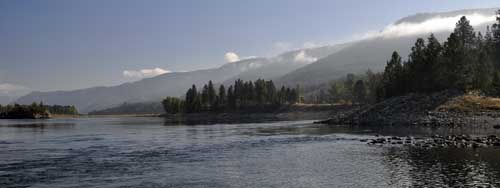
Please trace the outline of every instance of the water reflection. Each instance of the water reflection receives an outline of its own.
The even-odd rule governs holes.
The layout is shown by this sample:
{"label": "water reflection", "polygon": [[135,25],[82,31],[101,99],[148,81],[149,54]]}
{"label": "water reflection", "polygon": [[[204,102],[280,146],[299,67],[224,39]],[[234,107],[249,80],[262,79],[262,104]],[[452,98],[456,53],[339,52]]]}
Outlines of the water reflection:
{"label": "water reflection", "polygon": [[59,129],[72,128],[76,125],[73,123],[29,123],[25,124],[16,124],[6,125],[6,127],[20,128],[39,129]]}
{"label": "water reflection", "polygon": [[500,187],[500,161],[498,160],[500,156],[500,149],[496,148],[463,149],[453,148],[438,148],[428,149],[409,147],[391,147],[384,150],[384,164],[388,167],[391,174],[392,184],[400,186],[427,187]]}

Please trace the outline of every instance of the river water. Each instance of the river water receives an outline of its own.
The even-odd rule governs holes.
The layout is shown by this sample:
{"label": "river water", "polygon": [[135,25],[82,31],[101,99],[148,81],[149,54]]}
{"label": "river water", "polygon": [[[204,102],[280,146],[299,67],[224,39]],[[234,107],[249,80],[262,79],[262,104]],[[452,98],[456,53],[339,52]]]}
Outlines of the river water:
{"label": "river water", "polygon": [[93,118],[38,120],[0,120],[0,188],[19,187],[97,187],[102,188],[113,187],[478,187],[500,187],[500,148],[458,149],[431,148],[427,149],[404,146],[373,146],[359,140],[364,139],[375,138],[376,135],[428,135],[438,133],[450,133],[450,130],[442,130],[426,129],[417,131],[403,128],[391,128],[374,130],[367,128],[334,127],[314,124],[310,121],[293,121],[262,123],[198,125],[166,125],[161,118]]}

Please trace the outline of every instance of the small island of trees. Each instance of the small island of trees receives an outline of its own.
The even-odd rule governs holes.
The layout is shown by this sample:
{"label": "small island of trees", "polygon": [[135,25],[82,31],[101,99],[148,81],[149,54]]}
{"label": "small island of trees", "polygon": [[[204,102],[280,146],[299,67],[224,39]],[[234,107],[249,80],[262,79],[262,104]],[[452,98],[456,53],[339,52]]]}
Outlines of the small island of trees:
{"label": "small island of trees", "polygon": [[281,106],[295,103],[299,101],[299,88],[291,88],[283,86],[279,89],[276,88],[272,80],[267,81],[262,79],[259,79],[254,82],[250,81],[245,82],[239,79],[235,81],[234,85],[230,85],[227,89],[224,85],[220,85],[218,91],[215,90],[214,84],[210,81],[202,87],[201,91],[198,90],[195,84],[189,89],[187,91],[184,99],[173,97],[166,97],[162,102],[164,108],[166,112],[171,114],[184,113],[215,112],[263,112],[275,110]]}
{"label": "small island of trees", "polygon": [[77,115],[79,114],[75,106],[50,105],[45,105],[41,102],[39,103],[33,103],[30,105],[19,105],[21,104],[6,105],[4,106],[0,105],[0,118],[5,119],[42,119],[51,118],[52,114],[65,115]]}

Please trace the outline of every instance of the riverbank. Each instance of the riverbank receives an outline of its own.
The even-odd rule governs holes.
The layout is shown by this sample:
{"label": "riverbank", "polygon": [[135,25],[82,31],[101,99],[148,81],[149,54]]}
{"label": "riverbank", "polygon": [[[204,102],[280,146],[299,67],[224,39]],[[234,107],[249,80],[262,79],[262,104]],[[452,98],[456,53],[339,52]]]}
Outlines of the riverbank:
{"label": "riverbank", "polygon": [[238,112],[212,113],[208,112],[202,113],[172,114],[165,114],[160,116],[165,118],[165,124],[204,124],[227,123],[255,123],[277,121],[311,120],[325,119],[332,116],[334,114],[343,112],[351,109],[352,105],[342,105],[308,104],[295,104],[282,107],[272,112],[264,112],[266,113],[258,112]]}
{"label": "riverbank", "polygon": [[342,113],[334,114],[328,120],[317,122],[327,124],[358,125],[367,126],[400,125],[437,126],[447,126],[451,127],[462,126],[473,126],[477,125],[486,126],[500,126],[500,99],[481,96],[474,94],[465,94],[454,91],[445,91],[431,94],[411,94],[392,98],[373,105],[360,106],[356,109]]}

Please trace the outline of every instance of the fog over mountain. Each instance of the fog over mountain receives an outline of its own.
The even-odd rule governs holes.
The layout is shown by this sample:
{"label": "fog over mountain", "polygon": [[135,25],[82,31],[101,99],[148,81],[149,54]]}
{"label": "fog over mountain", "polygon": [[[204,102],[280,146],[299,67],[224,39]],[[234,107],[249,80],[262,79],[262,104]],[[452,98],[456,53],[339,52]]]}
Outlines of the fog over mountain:
{"label": "fog over mountain", "polygon": [[16,100],[20,103],[30,103],[34,101],[42,101],[49,104],[76,105],[80,112],[87,112],[116,106],[125,102],[135,102],[159,100],[166,96],[182,96],[187,89],[193,84],[200,86],[210,80],[216,83],[231,84],[235,79],[254,80],[258,78],[273,79],[277,84],[294,85],[299,84],[304,88],[324,85],[333,79],[341,77],[348,73],[360,73],[370,69],[377,71],[382,71],[393,50],[397,50],[403,57],[407,56],[417,37],[427,37],[432,31],[441,42],[449,35],[459,17],[463,15],[470,17],[471,23],[477,31],[485,31],[486,25],[493,24],[495,9],[477,9],[475,10],[465,10],[441,13],[430,13],[418,14],[403,18],[377,32],[368,32],[360,37],[360,40],[344,44],[305,49],[300,49],[284,53],[275,57],[267,58],[252,58],[226,64],[217,68],[187,72],[172,72],[134,82],[111,87],[96,87],[71,91],[33,92]]}
{"label": "fog over mountain", "polygon": [[290,85],[300,84],[304,88],[314,88],[330,81],[344,76],[349,73],[362,73],[370,69],[377,72],[383,70],[393,51],[397,50],[400,55],[404,58],[408,56],[411,47],[415,42],[418,37],[426,38],[432,33],[442,42],[447,38],[455,26],[455,24],[461,16],[467,16],[476,32],[485,32],[487,25],[491,25],[495,19],[495,9],[477,9],[473,10],[465,10],[442,13],[432,13],[418,14],[403,18],[378,32],[370,32],[365,35],[366,39],[355,42],[351,45],[313,63],[298,69],[280,78],[277,82],[281,84]]}

